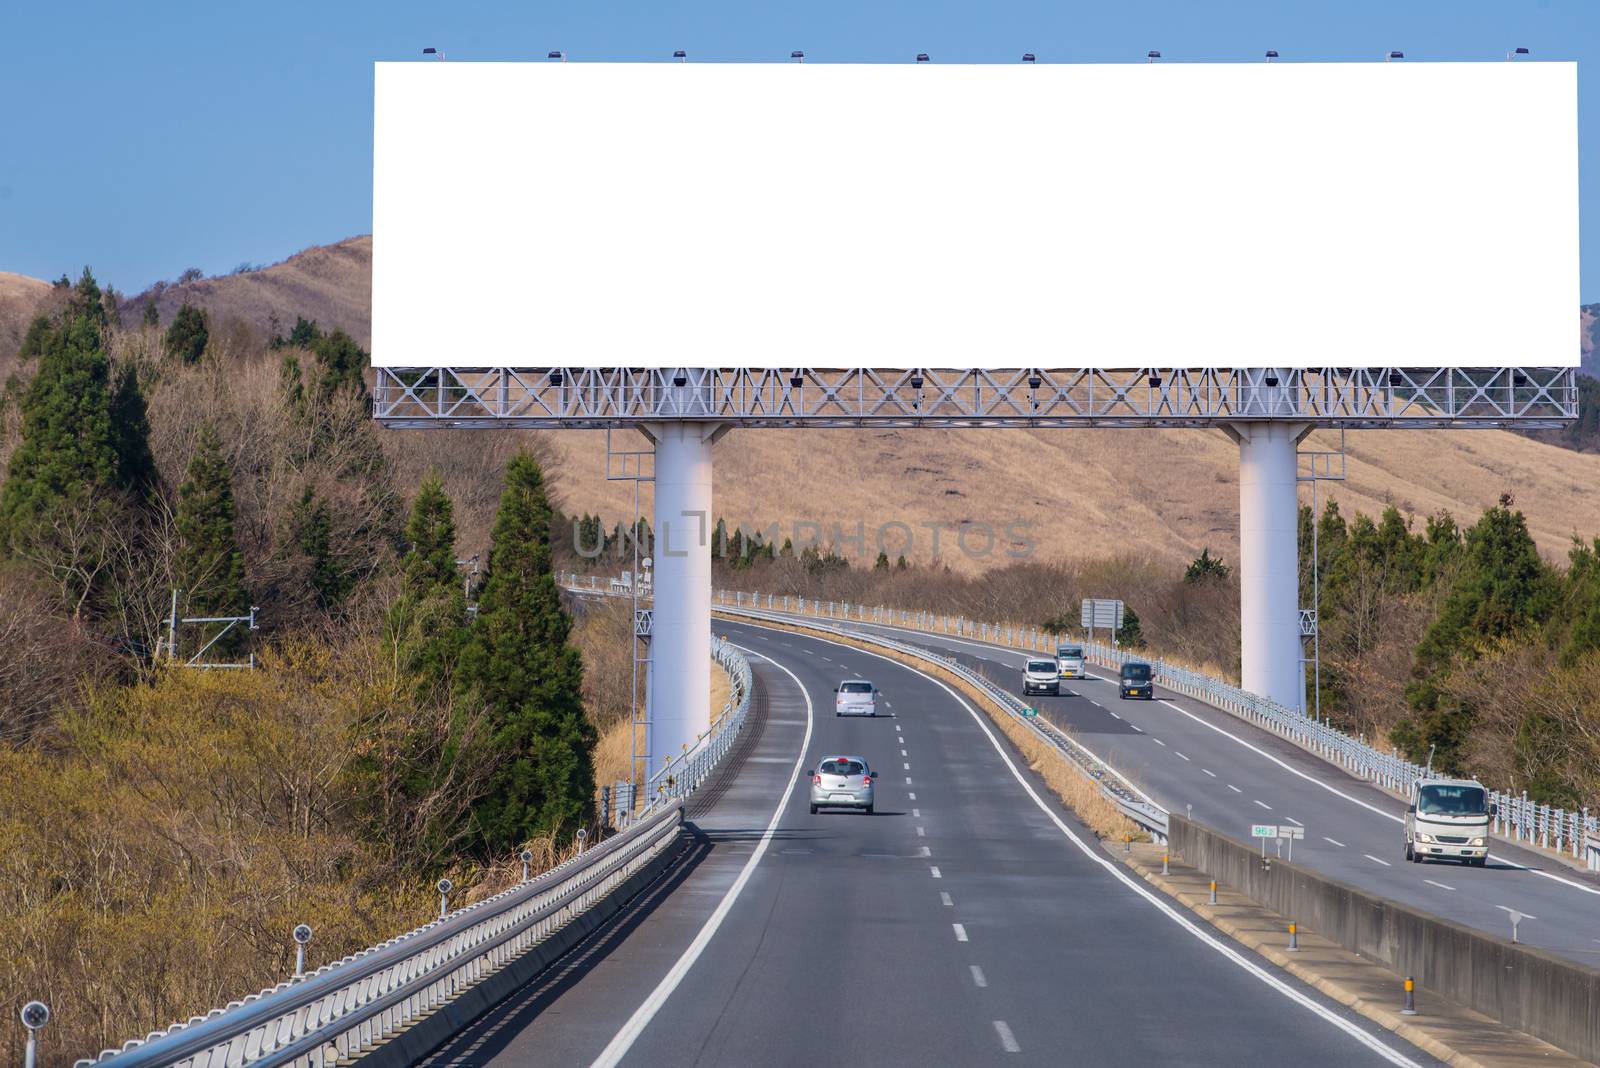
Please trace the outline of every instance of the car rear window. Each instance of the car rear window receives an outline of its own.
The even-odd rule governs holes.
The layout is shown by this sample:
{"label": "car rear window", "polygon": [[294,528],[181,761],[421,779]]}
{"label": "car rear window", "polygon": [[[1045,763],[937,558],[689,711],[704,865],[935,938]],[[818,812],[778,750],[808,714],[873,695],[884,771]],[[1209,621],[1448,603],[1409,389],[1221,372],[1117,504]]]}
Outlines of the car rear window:
{"label": "car rear window", "polygon": [[1123,677],[1131,680],[1140,681],[1148,680],[1151,676],[1151,668],[1149,664],[1136,663],[1124,665],[1121,672]]}
{"label": "car rear window", "polygon": [[1035,661],[1028,661],[1026,671],[1039,673],[1048,672],[1053,672],[1057,665],[1052,661],[1037,660]]}
{"label": "car rear window", "polygon": [[822,773],[840,775],[853,776],[865,774],[865,767],[860,761],[840,760],[835,759],[822,762],[821,769]]}
{"label": "car rear window", "polygon": [[839,689],[841,693],[866,694],[872,692],[872,686],[870,682],[844,682]]}

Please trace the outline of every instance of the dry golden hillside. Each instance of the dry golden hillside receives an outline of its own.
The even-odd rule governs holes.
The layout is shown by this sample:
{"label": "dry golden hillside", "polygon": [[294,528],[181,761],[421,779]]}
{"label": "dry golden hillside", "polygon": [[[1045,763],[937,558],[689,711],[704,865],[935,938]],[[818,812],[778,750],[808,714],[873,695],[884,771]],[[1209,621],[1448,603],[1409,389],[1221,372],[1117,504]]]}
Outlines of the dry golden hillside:
{"label": "dry golden hillside", "polygon": [[0,271],[0,356],[10,356],[19,348],[35,309],[52,287],[41,280],[18,274]]}
{"label": "dry golden hillside", "polygon": [[[876,555],[871,534],[882,523],[901,521],[917,531],[917,559],[928,560],[932,536],[923,523],[980,522],[1000,531],[1019,521],[1043,558],[1132,554],[1185,564],[1207,546],[1231,561],[1237,558],[1237,447],[1219,431],[1067,430],[927,430],[843,431],[733,430],[716,447],[715,507],[730,524],[811,521],[852,533],[863,520],[869,533],[869,555]],[[1376,513],[1389,504],[1420,517],[1444,509],[1470,521],[1504,492],[1512,492],[1546,555],[1563,557],[1572,534],[1600,535],[1600,455],[1578,454],[1500,431],[1360,431],[1347,435],[1348,477],[1344,483],[1323,484],[1343,510]],[[609,522],[631,511],[631,485],[604,481],[604,435],[571,431],[542,435],[566,458],[555,476],[560,497],[571,512],[600,511]],[[941,537],[948,563],[965,570],[982,564],[963,560],[949,531]],[[1337,437],[1313,436],[1315,447],[1336,447]],[[991,560],[1004,563],[1006,546],[998,543]]]}

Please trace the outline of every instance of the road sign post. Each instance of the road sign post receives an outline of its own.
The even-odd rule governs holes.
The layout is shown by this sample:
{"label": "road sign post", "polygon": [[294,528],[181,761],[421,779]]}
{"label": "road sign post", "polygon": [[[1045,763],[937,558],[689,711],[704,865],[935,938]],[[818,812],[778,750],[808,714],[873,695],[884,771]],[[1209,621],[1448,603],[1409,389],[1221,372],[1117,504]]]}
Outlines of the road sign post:
{"label": "road sign post", "polygon": [[1115,642],[1115,634],[1123,626],[1124,604],[1121,600],[1084,598],[1081,603],[1080,620],[1082,626],[1089,634],[1092,641],[1095,628],[1111,629]]}
{"label": "road sign post", "polygon": [[1293,841],[1305,838],[1303,826],[1287,825],[1279,825],[1278,830],[1278,837],[1280,841],[1287,840],[1289,844],[1288,861],[1293,862]]}

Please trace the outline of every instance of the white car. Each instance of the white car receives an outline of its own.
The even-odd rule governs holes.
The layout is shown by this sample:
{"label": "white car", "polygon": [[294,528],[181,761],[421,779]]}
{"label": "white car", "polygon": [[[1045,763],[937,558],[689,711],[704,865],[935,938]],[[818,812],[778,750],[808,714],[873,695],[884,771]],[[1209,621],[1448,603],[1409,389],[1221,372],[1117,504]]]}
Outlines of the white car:
{"label": "white car", "polygon": [[1060,681],[1056,659],[1031,658],[1026,662],[1023,674],[1023,692],[1025,696],[1036,693],[1047,694],[1060,694]]}
{"label": "white car", "polygon": [[835,689],[836,698],[835,711],[836,716],[876,716],[876,699],[882,695],[869,680],[853,679],[841,681]]}

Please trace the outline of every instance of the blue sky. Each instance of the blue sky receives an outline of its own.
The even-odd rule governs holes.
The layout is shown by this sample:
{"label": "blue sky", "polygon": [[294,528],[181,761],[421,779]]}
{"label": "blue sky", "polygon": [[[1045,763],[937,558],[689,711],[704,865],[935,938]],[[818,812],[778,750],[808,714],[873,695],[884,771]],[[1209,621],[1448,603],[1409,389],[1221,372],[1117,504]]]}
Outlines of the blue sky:
{"label": "blue sky", "polygon": [[936,62],[1010,62],[1029,50],[1042,62],[1137,62],[1154,47],[1170,62],[1256,61],[1271,47],[1286,61],[1375,61],[1386,49],[1402,49],[1411,60],[1497,60],[1515,46],[1529,47],[1535,59],[1579,61],[1584,279],[1580,291],[1585,302],[1600,301],[1600,80],[1586,65],[1600,59],[1600,2],[1590,0],[1338,0],[1331,2],[1104,0],[1095,3],[909,0],[807,0],[791,3],[674,0],[440,3],[275,0],[271,3],[80,0],[73,4],[9,4],[1,11],[0,110],[0,269],[51,278],[92,265],[101,280],[130,293],[193,266],[209,274],[281,259],[304,247],[370,231],[372,61],[417,58],[427,44],[442,48],[452,60],[533,60],[560,48],[576,59],[665,60],[679,47],[697,61],[779,61],[801,48],[811,62],[893,62],[928,51]]}

